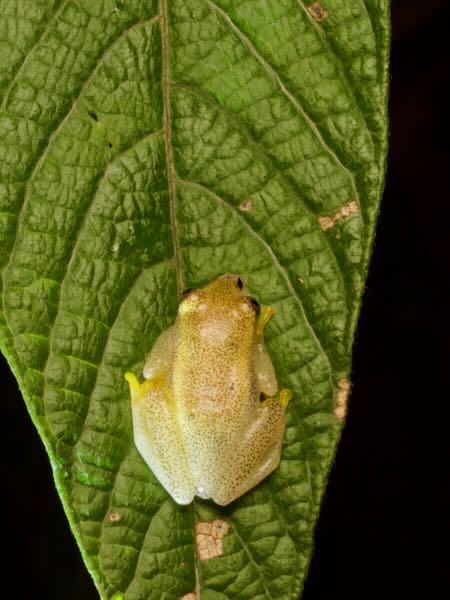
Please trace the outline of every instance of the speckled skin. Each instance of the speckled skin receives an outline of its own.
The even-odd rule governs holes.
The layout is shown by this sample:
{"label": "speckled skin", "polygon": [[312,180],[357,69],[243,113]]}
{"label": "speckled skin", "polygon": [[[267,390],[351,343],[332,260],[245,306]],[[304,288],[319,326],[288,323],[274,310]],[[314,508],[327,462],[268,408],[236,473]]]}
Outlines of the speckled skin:
{"label": "speckled skin", "polygon": [[189,504],[194,497],[211,498],[219,505],[226,505],[253,487],[278,466],[285,427],[284,411],[291,394],[287,389],[277,395],[277,381],[271,360],[264,346],[263,328],[273,313],[272,309],[265,309],[259,318],[236,275],[223,275],[203,289],[193,290],[182,299],[175,324],[159,337],[145,363],[144,372],[145,381],[140,384],[132,373],[125,374],[131,389],[134,436],[136,445],[142,456],[161,483],[179,504]]}

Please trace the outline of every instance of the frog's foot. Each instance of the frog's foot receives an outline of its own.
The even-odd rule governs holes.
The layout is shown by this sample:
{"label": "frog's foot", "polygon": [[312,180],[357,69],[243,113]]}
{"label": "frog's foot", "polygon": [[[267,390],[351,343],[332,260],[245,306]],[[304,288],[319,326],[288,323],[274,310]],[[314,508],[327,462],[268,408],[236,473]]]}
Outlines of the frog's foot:
{"label": "frog's foot", "polygon": [[138,393],[140,389],[140,384],[136,376],[131,372],[126,372],[124,375],[125,380],[128,382],[131,393]]}
{"label": "frog's foot", "polygon": [[283,408],[286,409],[290,400],[291,400],[293,394],[291,390],[287,389],[282,389],[279,394],[279,401]]}
{"label": "frog's foot", "polygon": [[262,336],[265,327],[269,321],[275,314],[275,310],[271,307],[268,306],[263,308],[261,313],[258,319],[256,332],[257,336]]}
{"label": "frog's foot", "polygon": [[286,409],[293,395],[292,391],[288,389],[282,389],[278,395],[273,395],[269,396],[262,393],[260,398],[261,406],[270,402],[275,403],[273,402],[281,404],[282,409]]}

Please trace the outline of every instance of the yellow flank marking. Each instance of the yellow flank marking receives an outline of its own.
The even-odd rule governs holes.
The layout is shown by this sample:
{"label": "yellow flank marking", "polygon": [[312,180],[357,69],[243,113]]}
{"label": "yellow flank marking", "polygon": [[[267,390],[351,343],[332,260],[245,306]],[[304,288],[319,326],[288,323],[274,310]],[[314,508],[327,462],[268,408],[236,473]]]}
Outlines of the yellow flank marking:
{"label": "yellow flank marking", "polygon": [[256,331],[257,335],[262,335],[265,327],[269,321],[274,315],[275,314],[275,310],[271,307],[264,307],[258,319],[257,327]]}
{"label": "yellow flank marking", "polygon": [[293,395],[291,390],[287,389],[282,389],[280,392],[279,398],[280,402],[283,407],[283,408],[287,408],[287,406]]}
{"label": "yellow flank marking", "polygon": [[146,379],[141,385],[141,393],[146,393],[146,392],[156,388],[160,388],[160,389],[164,387],[164,376],[162,375],[158,375],[157,377],[150,379]]}

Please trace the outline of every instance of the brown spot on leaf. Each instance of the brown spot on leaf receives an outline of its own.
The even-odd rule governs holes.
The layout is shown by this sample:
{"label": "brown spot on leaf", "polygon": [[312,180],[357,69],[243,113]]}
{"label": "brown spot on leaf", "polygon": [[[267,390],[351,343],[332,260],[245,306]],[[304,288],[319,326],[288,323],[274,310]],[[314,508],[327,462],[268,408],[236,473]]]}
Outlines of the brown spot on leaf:
{"label": "brown spot on leaf", "polygon": [[241,211],[245,212],[249,212],[252,210],[253,206],[253,202],[251,198],[249,198],[240,203],[239,208]]}
{"label": "brown spot on leaf", "polygon": [[359,212],[359,206],[356,200],[353,200],[339,208],[333,216],[319,216],[319,223],[322,230],[326,231],[332,228],[338,221],[351,215]]}
{"label": "brown spot on leaf", "polygon": [[347,409],[349,394],[351,387],[351,381],[347,378],[342,378],[337,381],[338,389],[336,396],[336,401],[334,411],[334,413],[337,419],[342,420],[345,416],[347,412]]}
{"label": "brown spot on leaf", "polygon": [[116,512],[110,512],[108,515],[108,520],[112,523],[116,523],[122,520],[122,516],[120,513]]}
{"label": "brown spot on leaf", "polygon": [[195,534],[198,557],[202,560],[206,560],[214,558],[223,554],[223,539],[230,527],[229,523],[223,520],[216,520],[209,522],[200,522],[195,525]]}
{"label": "brown spot on leaf", "polygon": [[317,22],[321,22],[327,18],[329,14],[327,10],[318,2],[314,2],[314,3],[308,6],[307,10],[311,17]]}

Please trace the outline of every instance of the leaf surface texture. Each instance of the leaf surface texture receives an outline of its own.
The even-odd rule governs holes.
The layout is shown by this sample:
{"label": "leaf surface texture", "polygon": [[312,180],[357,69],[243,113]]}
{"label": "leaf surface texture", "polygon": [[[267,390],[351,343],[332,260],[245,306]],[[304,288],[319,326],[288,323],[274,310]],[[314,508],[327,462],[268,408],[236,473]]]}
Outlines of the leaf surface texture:
{"label": "leaf surface texture", "polygon": [[[0,189],[1,347],[16,376],[30,412],[50,456],[58,491],[87,565],[104,600],[123,595],[126,600],[177,599],[196,590],[202,600],[298,599],[312,551],[313,528],[343,422],[336,410],[350,373],[352,341],[368,264],[383,181],[386,141],[388,6],[385,0],[328,0],[325,17],[300,0],[126,0],[31,1],[0,1]],[[293,389],[281,466],[270,478],[224,510],[204,501],[180,508],[166,494],[138,454],[133,443],[129,396],[123,371],[141,372],[145,356],[160,333],[174,322],[180,289],[202,285],[224,272],[240,273],[257,300],[277,310],[265,334],[281,385]],[[199,561],[193,542],[196,522],[224,519],[230,524],[221,557]]]}

